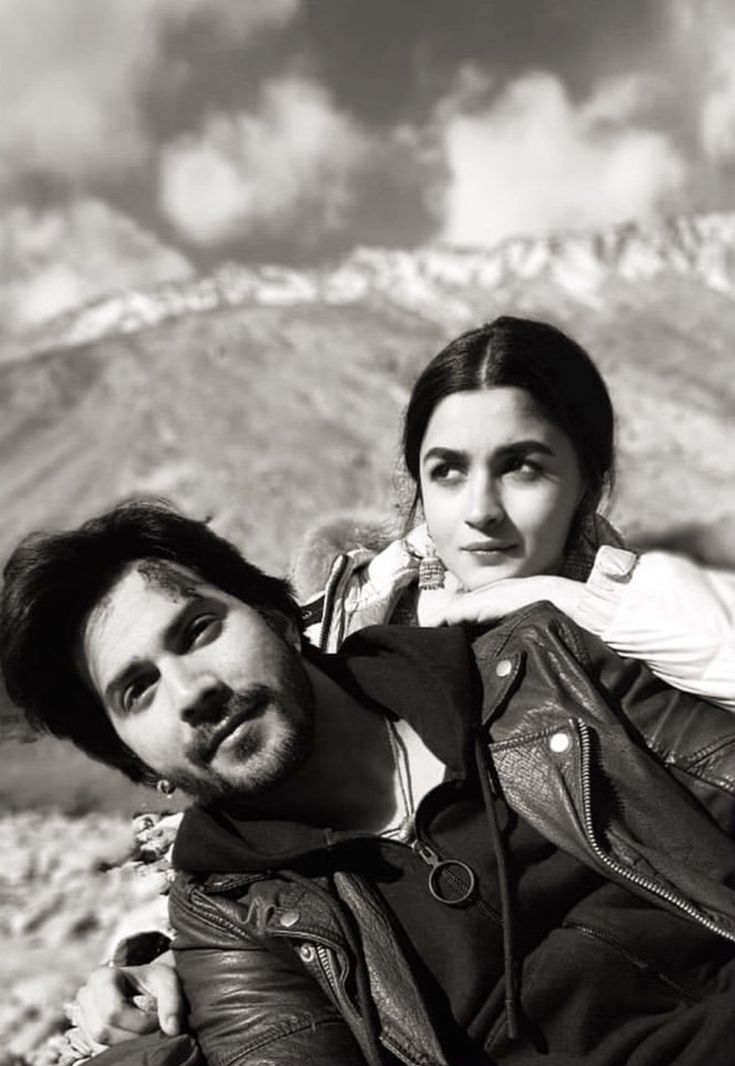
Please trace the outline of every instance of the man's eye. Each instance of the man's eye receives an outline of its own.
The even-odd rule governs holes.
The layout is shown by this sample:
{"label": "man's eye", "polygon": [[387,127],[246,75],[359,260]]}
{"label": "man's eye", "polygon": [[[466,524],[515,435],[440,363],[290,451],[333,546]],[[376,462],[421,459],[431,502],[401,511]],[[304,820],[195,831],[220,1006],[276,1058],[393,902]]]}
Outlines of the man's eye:
{"label": "man's eye", "polygon": [[150,691],[154,682],[154,677],[146,675],[141,675],[126,686],[122,696],[122,706],[127,711],[131,711],[136,709]]}
{"label": "man's eye", "polygon": [[221,626],[221,621],[219,617],[211,614],[200,615],[193,619],[186,631],[186,639],[185,641],[187,648],[194,648],[210,639],[218,633]]}

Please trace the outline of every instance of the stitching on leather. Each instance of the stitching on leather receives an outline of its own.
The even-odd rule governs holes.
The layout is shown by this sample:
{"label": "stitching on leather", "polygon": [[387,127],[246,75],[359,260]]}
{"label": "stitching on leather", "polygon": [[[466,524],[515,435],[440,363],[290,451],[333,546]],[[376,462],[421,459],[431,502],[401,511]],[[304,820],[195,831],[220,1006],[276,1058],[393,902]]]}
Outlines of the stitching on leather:
{"label": "stitching on leather", "polygon": [[327,1025],[338,1025],[349,1031],[349,1027],[343,1019],[338,1017],[331,1017],[320,1020],[314,1018],[311,1013],[299,1024],[284,1025],[278,1029],[272,1029],[261,1039],[254,1043],[249,1043],[246,1047],[238,1049],[234,1056],[220,1059],[221,1066],[233,1066],[237,1063],[243,1061],[255,1051],[263,1048],[277,1040],[306,1031],[312,1031]]}
{"label": "stitching on leather", "polygon": [[489,748],[493,753],[510,748],[520,747],[538,740],[543,740],[557,732],[564,727],[570,728],[573,724],[573,720],[566,716],[563,721],[543,728],[543,729],[521,733],[516,732],[512,737],[499,741],[490,743]]}
{"label": "stitching on leather", "polygon": [[[302,940],[313,939],[323,943],[339,952],[344,952],[344,946],[335,940],[334,936],[319,923],[301,925],[298,929],[284,930],[272,928],[259,935],[247,927],[250,917],[249,910],[242,920],[242,925],[222,913],[210,897],[201,893],[205,906],[202,913],[189,898],[182,899],[180,891],[177,895],[178,905],[208,922],[212,926],[236,936],[246,935],[254,945],[263,945],[264,940],[269,937],[281,937]],[[197,889],[191,889],[192,894]]]}
{"label": "stitching on leather", "polygon": [[[576,627],[556,608],[552,604],[551,609],[547,608],[545,610],[548,620],[556,624],[558,628],[558,634],[572,644],[575,653],[585,666],[590,664],[590,654]],[[510,640],[527,621],[529,617],[538,614],[538,604],[534,603],[519,611],[507,630],[494,652],[498,656],[507,646]],[[532,628],[538,632],[539,626],[537,621]]]}
{"label": "stitching on leather", "polygon": [[735,738],[731,737],[724,741],[715,742],[705,749],[683,758],[676,752],[672,752],[660,741],[655,742],[646,737],[646,746],[655,754],[660,757],[664,764],[703,782],[720,788],[731,793],[735,790],[735,778],[727,774],[714,774],[698,764],[719,750],[735,745]]}
{"label": "stitching on leather", "polygon": [[202,918],[212,926],[216,927],[222,931],[226,931],[237,935],[242,934],[242,929],[233,921],[224,915],[210,902],[209,898],[205,896],[203,899],[204,906],[197,909],[194,907],[193,903],[188,900],[184,901],[179,900],[179,904],[193,913]]}
{"label": "stitching on leather", "polygon": [[721,750],[731,747],[735,747],[735,735],[732,734],[725,738],[720,738],[712,742],[708,745],[692,753],[689,757],[691,766],[707,758]]}

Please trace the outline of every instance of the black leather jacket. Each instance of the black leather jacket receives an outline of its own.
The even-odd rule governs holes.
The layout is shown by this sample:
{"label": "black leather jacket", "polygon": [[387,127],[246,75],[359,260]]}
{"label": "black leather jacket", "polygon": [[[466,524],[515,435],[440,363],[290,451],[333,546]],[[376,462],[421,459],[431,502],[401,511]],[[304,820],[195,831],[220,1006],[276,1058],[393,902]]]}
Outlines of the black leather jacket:
{"label": "black leather jacket", "polygon": [[[508,804],[546,838],[613,881],[729,941],[735,941],[735,849],[732,838],[735,786],[735,716],[662,684],[640,663],[623,660],[548,604],[536,604],[474,638],[472,648],[481,681],[480,746],[492,787],[502,792]],[[409,967],[370,888],[351,873],[337,874],[332,887],[358,926],[369,974],[371,1007],[355,991],[355,947],[336,918],[323,885],[290,874],[287,869],[222,874],[213,868],[209,876],[180,874],[172,894],[172,919],[177,931],[177,961],[191,1009],[191,1021],[210,1066],[307,1062],[350,1064],[382,1061],[374,1037],[397,1061],[424,1066],[446,1062]],[[411,639],[432,665],[447,631],[408,631],[389,627],[365,631],[375,648]]]}

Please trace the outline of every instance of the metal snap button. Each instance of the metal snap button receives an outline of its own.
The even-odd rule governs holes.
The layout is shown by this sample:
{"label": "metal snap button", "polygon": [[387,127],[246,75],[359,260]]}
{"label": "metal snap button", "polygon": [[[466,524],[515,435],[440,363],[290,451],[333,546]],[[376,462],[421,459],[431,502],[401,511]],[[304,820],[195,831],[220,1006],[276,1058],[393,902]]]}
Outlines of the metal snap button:
{"label": "metal snap button", "polygon": [[548,742],[550,750],[556,754],[562,754],[566,752],[571,745],[571,738],[568,732],[564,731],[560,731],[551,735]]}
{"label": "metal snap button", "polygon": [[312,963],[316,956],[316,951],[313,945],[307,943],[300,945],[299,952],[301,960],[306,963]]}
{"label": "metal snap button", "polygon": [[295,925],[300,920],[300,913],[295,910],[287,910],[280,916],[279,921],[280,925],[289,928]]}
{"label": "metal snap button", "polygon": [[512,670],[512,662],[508,659],[502,659],[496,664],[495,671],[497,676],[503,678],[508,676]]}

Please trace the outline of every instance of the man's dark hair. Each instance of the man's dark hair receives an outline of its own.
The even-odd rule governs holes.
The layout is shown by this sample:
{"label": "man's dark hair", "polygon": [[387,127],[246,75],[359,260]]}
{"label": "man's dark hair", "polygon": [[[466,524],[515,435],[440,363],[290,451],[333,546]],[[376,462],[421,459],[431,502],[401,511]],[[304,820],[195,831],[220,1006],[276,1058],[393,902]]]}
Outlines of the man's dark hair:
{"label": "man's dark hair", "polygon": [[267,575],[245,560],[235,546],[212,531],[206,523],[187,518],[164,501],[143,499],[125,503],[71,531],[32,534],[23,540],[6,563],[0,610],[0,660],[8,693],[37,731],[68,739],[92,757],[117,768],[135,782],[154,783],[152,771],[119,739],[98,697],[83,682],[74,658],[84,617],[105,597],[132,561],[153,558],[185,567],[201,579],[262,612],[279,611],[302,629],[301,614],[287,582]]}

